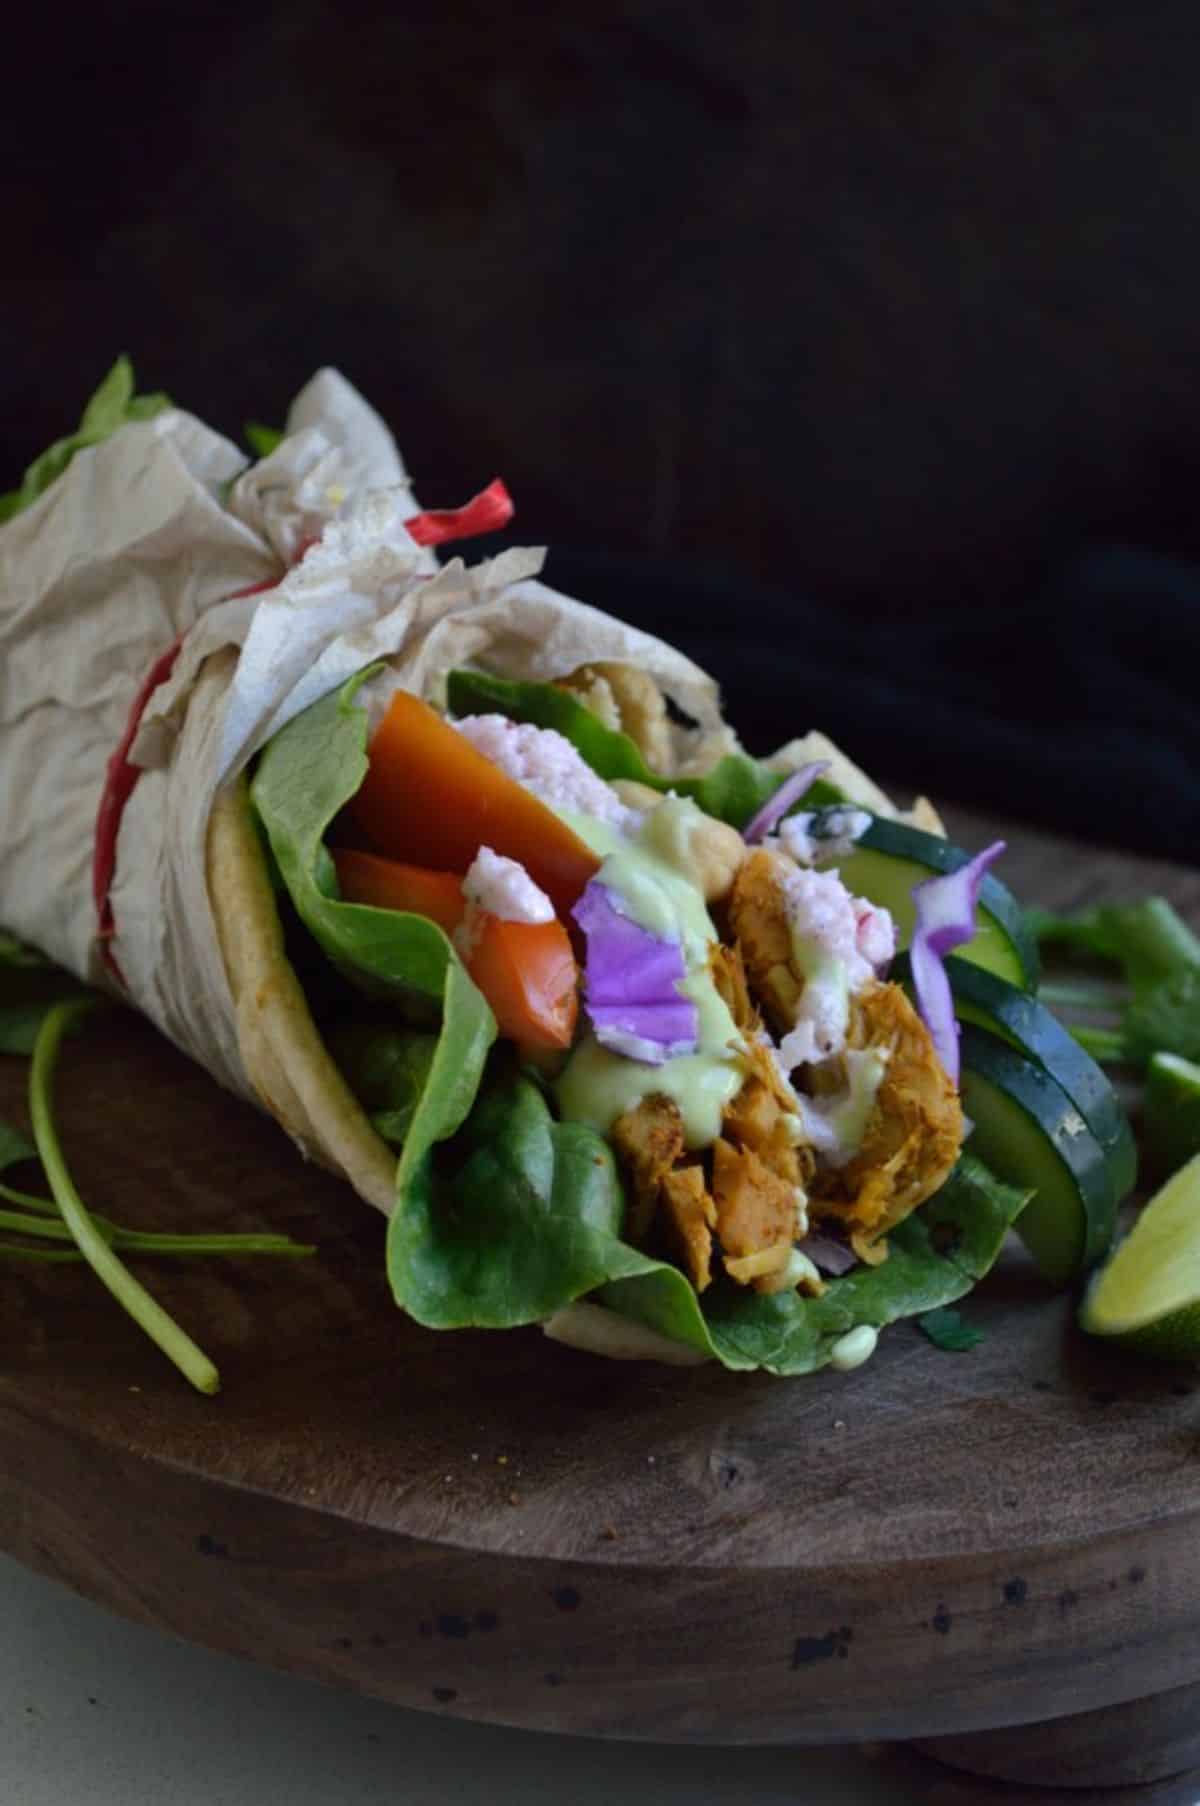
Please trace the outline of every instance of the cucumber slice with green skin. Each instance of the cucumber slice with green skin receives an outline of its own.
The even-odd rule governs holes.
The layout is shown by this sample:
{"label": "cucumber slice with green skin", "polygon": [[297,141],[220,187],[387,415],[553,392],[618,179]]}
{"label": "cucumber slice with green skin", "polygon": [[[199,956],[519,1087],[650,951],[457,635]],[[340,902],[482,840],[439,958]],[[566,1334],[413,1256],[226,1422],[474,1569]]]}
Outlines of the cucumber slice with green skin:
{"label": "cucumber slice with green skin", "polygon": [[[1028,993],[998,978],[992,973],[955,955],[943,960],[952,990],[956,1015],[961,1023],[974,1023],[1003,1040],[1045,1069],[1065,1092],[1104,1151],[1119,1200],[1123,1200],[1136,1186],[1138,1154],[1127,1114],[1105,1073],[1049,1010]],[[909,956],[900,955],[888,976],[910,986]]]}
{"label": "cucumber slice with green skin", "polygon": [[1072,1099],[1046,1070],[1001,1039],[970,1023],[961,1030],[962,1106],[974,1125],[967,1146],[1003,1180],[1037,1190],[1014,1226],[1046,1278],[1064,1284],[1100,1258],[1110,1246],[1115,1226],[1118,1198],[1112,1165]]}
{"label": "cucumber slice with green skin", "polygon": [[[916,920],[912,892],[915,885],[929,878],[952,872],[968,862],[970,856],[944,839],[882,817],[875,817],[847,854],[834,863],[848,890],[889,910],[896,925],[898,947],[908,946]],[[977,912],[978,930],[973,939],[958,950],[958,955],[1022,989],[1033,990],[1038,982],[1039,964],[1036,942],[1027,927],[1023,910],[1005,886],[989,874],[983,879]]]}

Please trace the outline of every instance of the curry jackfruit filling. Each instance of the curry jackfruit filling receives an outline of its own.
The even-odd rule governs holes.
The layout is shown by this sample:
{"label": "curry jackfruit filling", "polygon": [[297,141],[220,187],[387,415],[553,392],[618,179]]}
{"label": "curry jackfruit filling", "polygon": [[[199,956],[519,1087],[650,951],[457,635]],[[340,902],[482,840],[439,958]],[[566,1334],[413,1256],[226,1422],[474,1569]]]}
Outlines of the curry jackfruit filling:
{"label": "curry jackfruit filling", "polygon": [[818,1296],[824,1282],[797,1248],[811,1228],[844,1240],[858,1259],[873,1265],[887,1257],[887,1234],[943,1184],[959,1153],[964,1127],[960,1102],[920,1018],[899,985],[871,979],[849,998],[844,1048],[830,1058],[800,1069],[794,1084],[783,1075],[763,1026],[779,1037],[791,1027],[806,978],[797,968],[779,889],[751,857],[736,876],[724,912],[727,941],[710,948],[710,975],[740,1035],[742,1083],[723,1109],[719,1136],[703,1149],[688,1149],[679,1108],[667,1094],[651,1092],[620,1115],[609,1131],[631,1193],[625,1233],[638,1245],[655,1248],[680,1264],[700,1293],[711,1284],[719,1268],[734,1282],[768,1293],[795,1287]]}

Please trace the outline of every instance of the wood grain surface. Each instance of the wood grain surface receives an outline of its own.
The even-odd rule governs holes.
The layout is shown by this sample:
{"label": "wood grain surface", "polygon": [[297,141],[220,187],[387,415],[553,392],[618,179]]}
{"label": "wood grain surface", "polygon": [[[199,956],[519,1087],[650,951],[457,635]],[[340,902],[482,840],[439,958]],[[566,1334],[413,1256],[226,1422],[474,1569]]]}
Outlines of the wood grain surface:
{"label": "wood grain surface", "polygon": [[[80,1184],[94,1207],[144,1225],[271,1226],[316,1240],[320,1256],[306,1263],[143,1264],[154,1288],[220,1364],[225,1390],[215,1401],[193,1395],[84,1272],[0,1269],[0,1546],[124,1613],[232,1652],[418,1706],[508,1723],[621,1736],[722,1742],[933,1737],[1046,1720],[1200,1685],[1200,1382],[1196,1369],[1141,1365],[1078,1334],[1070,1297],[1049,1293],[1016,1248],[972,1298],[969,1311],[988,1339],[969,1356],[946,1355],[900,1324],[861,1371],[799,1380],[603,1363],[528,1333],[433,1335],[404,1320],[389,1303],[382,1271],[382,1224],[326,1175],[301,1163],[275,1126],[229,1098],[139,1021],[115,1015],[66,1050],[61,1077],[63,1132]],[[1025,900],[1065,904],[1158,888],[1200,921],[1200,875],[1011,829],[1006,875]],[[22,1115],[25,1063],[0,1061],[0,1116]],[[979,846],[998,824],[958,815],[954,835]]]}

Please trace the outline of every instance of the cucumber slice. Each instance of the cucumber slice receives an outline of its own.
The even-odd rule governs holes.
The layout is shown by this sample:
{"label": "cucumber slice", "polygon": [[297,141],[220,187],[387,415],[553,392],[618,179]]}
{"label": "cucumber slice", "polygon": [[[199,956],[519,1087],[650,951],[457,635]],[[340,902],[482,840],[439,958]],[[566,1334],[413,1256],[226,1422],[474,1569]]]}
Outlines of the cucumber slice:
{"label": "cucumber slice", "polygon": [[[970,856],[944,839],[882,817],[876,817],[836,866],[848,890],[888,909],[896,925],[898,947],[908,946],[916,917],[911,891],[918,882],[955,870],[967,862]],[[1027,927],[1023,910],[1005,886],[989,874],[984,879],[980,894],[977,934],[958,951],[960,957],[980,966],[1021,989],[1034,990],[1040,973],[1036,942]]]}
{"label": "cucumber slice", "polygon": [[1105,1254],[1114,1233],[1118,1198],[1112,1165],[1072,1099],[1045,1069],[996,1036],[970,1023],[961,1030],[962,1104],[974,1126],[967,1145],[999,1178],[1037,1190],[1015,1226],[1046,1278],[1063,1284]]}
{"label": "cucumber slice", "polygon": [[[983,968],[953,955],[943,962],[953,990],[956,1017],[963,1023],[974,1023],[1008,1043],[1045,1070],[1063,1089],[1104,1151],[1119,1201],[1124,1199],[1136,1186],[1138,1153],[1128,1118],[1117,1094],[1104,1072],[1046,1007],[1028,993],[1000,979]],[[908,957],[902,954],[888,975],[907,986],[910,982]]]}

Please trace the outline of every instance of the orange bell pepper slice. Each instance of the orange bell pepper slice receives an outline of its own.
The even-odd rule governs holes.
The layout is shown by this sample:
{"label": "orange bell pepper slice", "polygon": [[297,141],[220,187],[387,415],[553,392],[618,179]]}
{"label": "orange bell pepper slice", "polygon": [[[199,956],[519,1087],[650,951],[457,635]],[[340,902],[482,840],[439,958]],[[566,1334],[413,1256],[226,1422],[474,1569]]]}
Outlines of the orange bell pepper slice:
{"label": "orange bell pepper slice", "polygon": [[[542,924],[508,921],[478,910],[460,949],[468,972],[493,1010],[500,1034],[530,1054],[567,1048],[571,1042],[577,1021],[579,972],[565,927],[556,919]],[[332,851],[342,894],[347,901],[416,913],[434,921],[450,936],[462,925],[468,909],[459,878],[450,872],[428,869],[345,848]]]}
{"label": "orange bell pepper slice", "polygon": [[571,1044],[577,1021],[579,972],[566,930],[557,919],[545,923],[511,922],[481,911],[477,916],[477,932],[466,958],[467,970],[492,1008],[501,1035],[516,1042],[527,1053],[565,1049]]}
{"label": "orange bell pepper slice", "polygon": [[555,813],[485,757],[428,704],[409,692],[398,690],[370,743],[368,776],[348,806],[349,818],[379,853],[443,871],[466,872],[482,844],[521,863],[564,918],[600,866],[596,855]]}
{"label": "orange bell pepper slice", "polygon": [[342,895],[348,901],[417,914],[433,920],[450,936],[459,925],[466,909],[460,878],[451,872],[430,869],[347,848],[332,849]]}

